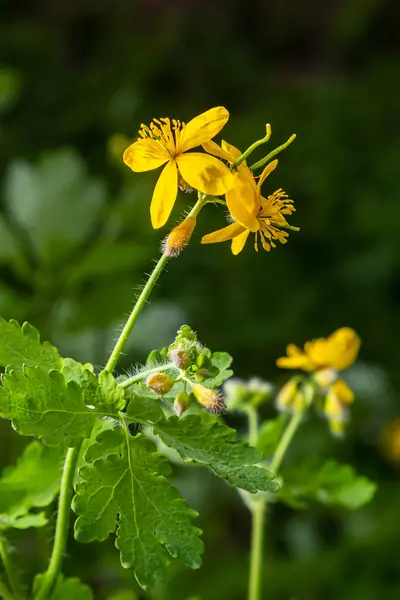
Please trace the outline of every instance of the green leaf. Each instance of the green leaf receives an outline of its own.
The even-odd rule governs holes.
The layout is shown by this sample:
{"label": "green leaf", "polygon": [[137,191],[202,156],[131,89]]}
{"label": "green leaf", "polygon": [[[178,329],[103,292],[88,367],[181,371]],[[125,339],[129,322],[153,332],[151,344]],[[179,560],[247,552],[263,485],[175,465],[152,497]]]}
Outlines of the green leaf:
{"label": "green leaf", "polygon": [[131,399],[127,411],[127,416],[134,420],[142,423],[145,422],[155,423],[161,419],[164,415],[161,406],[160,398],[150,390],[143,384],[133,385],[130,389]]}
{"label": "green leaf", "polygon": [[96,408],[90,409],[85,402],[87,392],[74,381],[67,381],[61,373],[54,370],[46,373],[38,367],[25,366],[22,371],[10,370],[2,378],[3,387],[0,387],[0,417],[11,419],[15,430],[21,435],[30,435],[42,438],[46,445],[53,446],[63,445],[73,447],[79,444],[82,438],[89,437],[95,420],[103,411]]}
{"label": "green leaf", "polygon": [[213,366],[219,368],[219,373],[213,378],[206,381],[207,387],[214,388],[221,386],[223,383],[233,375],[233,370],[229,369],[233,359],[228,353],[224,352],[214,352],[211,357],[211,362]]}
{"label": "green leaf", "polygon": [[[93,600],[93,593],[90,587],[84,584],[77,578],[71,578],[65,579],[61,576],[60,576],[48,600]],[[34,594],[37,594],[44,576],[43,574],[40,574],[35,577],[34,588]]]}
{"label": "green leaf", "polygon": [[17,321],[12,320],[8,322],[0,317],[0,365],[4,367],[7,366],[12,366],[16,368],[21,368],[23,364],[40,367],[44,372],[53,369],[60,370],[62,363],[59,354],[56,348],[47,342],[41,343],[38,331],[28,323],[24,323],[21,327]]}
{"label": "green leaf", "polygon": [[27,446],[16,465],[5,469],[0,480],[0,528],[14,527],[18,528],[39,527],[46,524],[47,520],[43,514],[34,514],[29,512],[33,508],[48,506],[58,494],[65,452],[59,448],[49,448],[34,440]]}
{"label": "green leaf", "polygon": [[72,359],[63,359],[63,367],[61,371],[67,381],[74,381],[79,384],[83,391],[83,396],[85,404],[91,406],[113,412],[123,409],[126,404],[125,393],[123,388],[117,386],[115,379],[112,374],[106,371],[101,371],[98,377],[93,373],[93,367],[90,363],[82,364]]}
{"label": "green leaf", "polygon": [[21,160],[15,160],[10,166],[6,176],[5,199],[9,209],[17,223],[29,233],[35,252],[40,259],[54,263],[61,257],[68,255],[71,250],[84,241],[97,224],[101,210],[106,200],[106,190],[102,182],[88,176],[83,160],[73,149],[62,149],[43,155],[35,166]]}
{"label": "green leaf", "polygon": [[287,424],[288,418],[286,414],[282,414],[274,419],[268,420],[262,423],[257,443],[257,447],[264,456],[269,457],[273,455],[280,440]]}
{"label": "green leaf", "polygon": [[262,461],[263,456],[257,449],[248,445],[242,441],[236,440],[236,431],[217,420],[210,420],[205,416],[190,415],[185,418],[172,417],[157,422],[153,428],[154,433],[159,436],[165,445],[177,451],[183,460],[196,462],[207,466],[213,470],[218,476],[226,480],[231,485],[254,493],[259,490],[275,492],[279,487],[272,473],[261,467],[253,466]]}
{"label": "green leaf", "polygon": [[6,264],[16,259],[19,255],[19,249],[18,244],[12,233],[3,216],[0,213],[0,262]]}
{"label": "green leaf", "polygon": [[301,467],[291,469],[285,476],[284,482],[278,497],[291,506],[296,507],[305,507],[311,501],[318,502],[325,505],[341,507],[350,510],[354,510],[360,508],[372,500],[377,488],[376,484],[372,482],[366,477],[357,475],[356,471],[351,466],[328,460],[323,466],[316,467],[315,462]]}
{"label": "green leaf", "polygon": [[191,519],[198,514],[188,507],[175,488],[170,485],[166,479],[170,471],[169,464],[163,456],[155,452],[153,443],[139,434],[134,437],[128,436],[123,428],[117,426],[113,429],[100,433],[95,444],[88,448],[85,458],[91,462],[80,469],[81,482],[76,485],[76,495],[73,501],[73,509],[79,516],[75,524],[75,536],[79,542],[103,541],[117,528],[116,545],[120,551],[122,565],[126,568],[133,568],[139,584],[145,588],[153,587],[158,581],[165,580],[170,555],[179,559],[188,567],[197,568],[201,563],[202,542],[199,538],[200,530],[193,526]]}

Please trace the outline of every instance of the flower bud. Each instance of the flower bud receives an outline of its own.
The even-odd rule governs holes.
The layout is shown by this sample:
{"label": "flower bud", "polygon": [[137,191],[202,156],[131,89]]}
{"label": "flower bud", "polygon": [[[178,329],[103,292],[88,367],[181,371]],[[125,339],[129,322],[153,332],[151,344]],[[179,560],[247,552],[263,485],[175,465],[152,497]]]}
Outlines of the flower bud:
{"label": "flower bud", "polygon": [[194,384],[192,387],[192,392],[198,402],[212,414],[218,414],[223,412],[225,408],[224,400],[222,394],[218,390],[214,390],[206,387],[200,384]]}
{"label": "flower bud", "polygon": [[196,218],[189,216],[170,232],[164,242],[164,252],[170,257],[174,257],[178,256],[182,249],[188,244],[196,224]]}
{"label": "flower bud", "polygon": [[295,407],[295,401],[298,405],[299,400],[297,400],[298,392],[298,382],[292,379],[287,382],[281,389],[278,394],[276,400],[276,407],[278,411],[285,412],[292,412]]}
{"label": "flower bud", "polygon": [[180,417],[183,413],[187,411],[189,403],[189,398],[188,394],[184,392],[181,392],[177,394],[177,395],[174,402],[174,409],[178,417]]}
{"label": "flower bud", "polygon": [[184,348],[178,348],[171,350],[168,354],[169,358],[175,363],[178,368],[184,370],[189,367],[191,362],[188,349]]}
{"label": "flower bud", "polygon": [[339,436],[343,434],[349,419],[349,412],[348,408],[339,398],[332,386],[327,393],[324,405],[324,412],[329,424],[332,434]]}
{"label": "flower bud", "polygon": [[328,368],[326,369],[322,369],[318,371],[314,374],[314,379],[318,386],[325,390],[330,386],[337,380],[338,374],[337,370]]}
{"label": "flower bud", "polygon": [[147,387],[153,391],[157,394],[161,396],[169,392],[172,388],[175,382],[170,376],[164,373],[155,373],[148,376],[146,383]]}

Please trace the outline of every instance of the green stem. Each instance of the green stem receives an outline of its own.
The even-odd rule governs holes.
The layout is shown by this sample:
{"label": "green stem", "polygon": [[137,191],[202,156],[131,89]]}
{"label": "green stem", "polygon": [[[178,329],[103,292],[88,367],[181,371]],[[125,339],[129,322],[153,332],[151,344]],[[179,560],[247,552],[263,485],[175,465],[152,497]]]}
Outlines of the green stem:
{"label": "green stem", "polygon": [[[11,596],[8,591],[9,597],[15,597],[15,600],[22,600],[25,596],[21,588],[21,583],[19,579],[17,574],[17,570],[11,561],[10,552],[7,542],[3,535],[0,535],[0,556],[3,563],[4,569],[8,579],[12,592]],[[6,591],[8,590],[7,586],[4,586]]]}
{"label": "green stem", "polygon": [[46,600],[50,595],[53,589],[61,569],[62,563],[66,550],[69,527],[74,478],[80,447],[69,448],[66,456],[61,483],[55,537],[54,543],[49,565],[47,571],[43,574],[41,585],[39,590],[35,597],[35,600]]}
{"label": "green stem", "polygon": [[163,253],[160,258],[145,285],[135,304],[133,309],[122,331],[106,365],[105,370],[112,372],[115,368],[121,354],[125,347],[129,337],[147,300],[170,257],[165,253]]}
{"label": "green stem", "polygon": [[271,128],[270,124],[266,124],[266,135],[261,139],[256,141],[240,156],[236,159],[232,165],[232,168],[235,167],[239,166],[257,147],[265,143],[270,139],[271,135]]}
{"label": "green stem", "polygon": [[261,600],[262,576],[263,543],[265,523],[265,512],[266,504],[265,500],[259,500],[253,502],[252,515],[252,532],[251,547],[250,570],[248,596],[248,600]]}
{"label": "green stem", "polygon": [[[120,335],[114,348],[106,365],[105,370],[112,372],[115,368],[121,354],[125,347],[129,337],[147,300],[170,257],[164,252],[161,256],[145,285],[135,304],[133,309]],[[200,211],[207,202],[205,194],[199,193],[198,200],[188,215],[188,217],[192,217],[196,218]]]}
{"label": "green stem", "polygon": [[146,378],[151,374],[165,371],[173,369],[179,370],[175,363],[171,362],[164,365],[161,365],[141,372],[129,378],[118,384],[118,387],[126,388]]}
{"label": "green stem", "polygon": [[3,598],[3,600],[15,600],[14,597],[6,585],[1,581],[0,582],[0,598]]}
{"label": "green stem", "polygon": [[277,473],[280,467],[285,454],[296,431],[298,427],[302,420],[304,412],[301,410],[294,412],[288,424],[276,449],[273,457],[272,461],[269,466],[272,472]]}
{"label": "green stem", "polygon": [[258,414],[257,409],[253,406],[248,406],[247,410],[249,425],[249,444],[253,446],[257,446],[258,436]]}
{"label": "green stem", "polygon": [[250,169],[253,170],[257,169],[263,166],[267,163],[274,157],[289,146],[294,140],[296,138],[296,134],[293,134],[286,142],[272,151],[262,159],[252,165],[251,165]]}

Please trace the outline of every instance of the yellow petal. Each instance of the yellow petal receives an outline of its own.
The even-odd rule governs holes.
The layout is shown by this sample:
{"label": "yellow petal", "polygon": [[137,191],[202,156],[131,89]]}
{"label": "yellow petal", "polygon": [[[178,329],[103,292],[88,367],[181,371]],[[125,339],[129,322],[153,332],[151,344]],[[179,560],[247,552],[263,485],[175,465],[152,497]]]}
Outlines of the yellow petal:
{"label": "yellow petal", "polygon": [[306,355],[302,354],[302,355],[291,356],[278,358],[276,361],[276,365],[281,368],[296,369],[300,369],[308,371],[312,371],[314,367],[310,362]]}
{"label": "yellow petal", "polygon": [[233,186],[226,194],[226,200],[228,208],[234,220],[242,224],[251,231],[254,232],[259,229],[259,224],[256,218],[259,211],[260,203],[260,199],[257,193],[257,189],[253,177],[249,177],[241,172],[236,172],[233,176]]}
{"label": "yellow petal", "polygon": [[211,140],[210,140],[201,145],[203,148],[207,153],[218,157],[229,162],[234,162],[234,158],[226,151],[213,141]]}
{"label": "yellow petal", "polygon": [[259,191],[260,189],[262,184],[269,175],[276,167],[278,163],[277,159],[270,163],[266,166],[261,174],[257,185],[258,189]]}
{"label": "yellow petal", "polygon": [[229,112],[223,107],[216,107],[207,111],[196,117],[186,124],[181,131],[177,152],[182,153],[192,148],[199,146],[213,138],[217,134],[219,133],[229,119]]}
{"label": "yellow petal", "polygon": [[241,156],[242,152],[234,146],[224,140],[222,140],[221,145],[222,149],[227,153],[235,160]]}
{"label": "yellow petal", "polygon": [[337,397],[339,401],[345,404],[349,404],[353,403],[354,399],[354,393],[349,387],[342,379],[338,379],[331,387],[329,391]]}
{"label": "yellow petal", "polygon": [[220,242],[230,240],[245,231],[244,227],[237,223],[232,223],[226,227],[206,235],[202,237],[201,243],[204,244]]}
{"label": "yellow petal", "polygon": [[124,162],[135,172],[140,172],[152,170],[157,168],[168,161],[171,158],[169,154],[156,140],[150,139],[141,139],[130,145],[124,152],[123,157]]}
{"label": "yellow petal", "polygon": [[176,199],[178,187],[178,173],[175,161],[170,160],[161,173],[154,190],[150,209],[152,226],[155,230],[161,227],[166,223],[174,205]]}
{"label": "yellow petal", "polygon": [[232,239],[231,248],[233,254],[235,255],[239,254],[242,250],[246,242],[250,232],[249,230],[245,230],[240,234]]}
{"label": "yellow petal", "polygon": [[233,181],[232,175],[228,168],[220,161],[216,158],[207,154],[199,153],[187,153],[178,156],[176,160],[178,167],[183,178],[190,186],[197,190],[206,194],[217,196],[224,194],[232,187]]}
{"label": "yellow petal", "polygon": [[346,369],[354,363],[358,354],[361,341],[359,337],[355,331],[348,327],[344,327],[337,330],[327,338],[327,344],[329,355],[330,366],[338,370],[342,370]]}

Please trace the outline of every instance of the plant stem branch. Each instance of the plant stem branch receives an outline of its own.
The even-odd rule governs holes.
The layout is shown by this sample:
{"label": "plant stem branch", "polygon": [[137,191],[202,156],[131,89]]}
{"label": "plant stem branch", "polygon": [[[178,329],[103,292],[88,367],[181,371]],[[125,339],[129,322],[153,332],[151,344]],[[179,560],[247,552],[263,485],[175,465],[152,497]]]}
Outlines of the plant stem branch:
{"label": "plant stem branch", "polygon": [[296,431],[303,417],[303,411],[295,411],[292,416],[275,451],[272,461],[269,466],[272,472],[277,473],[280,467],[285,454]]}
{"label": "plant stem branch", "polygon": [[34,600],[46,600],[50,595],[53,589],[60,571],[66,549],[68,536],[72,497],[73,493],[73,484],[80,447],[69,448],[66,456],[61,484],[54,544],[48,568],[43,576],[40,588]]}
{"label": "plant stem branch", "polygon": [[265,523],[266,501],[261,499],[258,501],[254,501],[252,511],[252,530],[251,547],[250,568],[248,600],[261,600],[262,569],[263,547],[263,543]]}
{"label": "plant stem branch", "polygon": [[249,406],[247,410],[249,426],[249,444],[253,446],[257,446],[258,436],[258,414],[257,409],[253,406]]}
{"label": "plant stem branch", "polygon": [[171,362],[164,365],[161,365],[141,372],[129,378],[118,384],[118,387],[126,388],[146,378],[153,373],[157,373],[173,369],[179,370],[175,363]]}
{"label": "plant stem branch", "polygon": [[[17,571],[15,567],[12,562],[10,555],[10,550],[8,546],[7,541],[2,534],[0,537],[0,556],[3,563],[4,569],[8,579],[12,592],[8,591],[9,597],[13,597],[17,600],[22,600],[25,596],[22,590],[20,581],[18,577]],[[8,590],[7,586],[3,585],[5,590]]]}
{"label": "plant stem branch", "polygon": [[120,335],[114,348],[106,365],[105,370],[112,372],[115,368],[121,354],[125,347],[129,337],[147,300],[170,257],[165,253],[163,253],[160,258],[145,285],[135,304],[133,309]]}
{"label": "plant stem branch", "polygon": [[272,151],[262,159],[252,165],[251,165],[250,169],[253,170],[257,169],[263,166],[268,162],[274,157],[289,146],[294,140],[296,138],[296,134],[293,134],[286,142]]}

